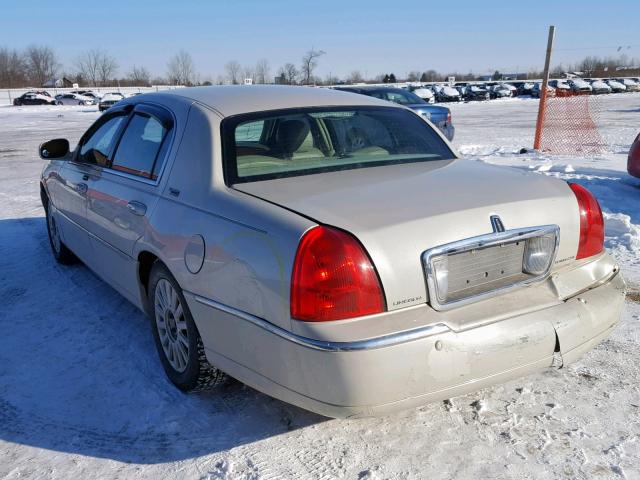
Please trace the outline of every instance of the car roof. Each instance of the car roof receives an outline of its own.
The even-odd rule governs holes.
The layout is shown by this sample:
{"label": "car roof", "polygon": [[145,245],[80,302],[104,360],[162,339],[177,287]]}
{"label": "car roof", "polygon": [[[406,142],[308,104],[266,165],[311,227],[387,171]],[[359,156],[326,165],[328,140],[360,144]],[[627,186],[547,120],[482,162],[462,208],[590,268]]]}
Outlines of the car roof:
{"label": "car roof", "polygon": [[160,92],[153,95],[159,99],[166,96],[181,97],[198,102],[214,109],[224,116],[246,113],[291,108],[322,106],[381,106],[388,107],[393,105],[386,101],[333,89],[299,86],[261,85],[225,85],[221,86],[189,87]]}
{"label": "car roof", "polygon": [[340,89],[344,91],[362,91],[383,92],[388,91],[395,92],[399,90],[407,92],[405,89],[395,87],[375,86],[365,85],[363,86],[350,86],[338,87],[335,89]]}

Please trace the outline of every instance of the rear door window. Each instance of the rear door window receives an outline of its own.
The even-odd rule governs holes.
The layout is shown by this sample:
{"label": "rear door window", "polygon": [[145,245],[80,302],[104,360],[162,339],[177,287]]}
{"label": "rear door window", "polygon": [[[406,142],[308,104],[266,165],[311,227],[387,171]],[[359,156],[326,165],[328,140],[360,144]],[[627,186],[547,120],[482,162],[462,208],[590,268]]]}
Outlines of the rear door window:
{"label": "rear door window", "polygon": [[111,166],[113,170],[153,180],[157,179],[165,158],[168,147],[167,136],[173,125],[145,112],[134,112],[134,113],[123,134],[114,156]]}

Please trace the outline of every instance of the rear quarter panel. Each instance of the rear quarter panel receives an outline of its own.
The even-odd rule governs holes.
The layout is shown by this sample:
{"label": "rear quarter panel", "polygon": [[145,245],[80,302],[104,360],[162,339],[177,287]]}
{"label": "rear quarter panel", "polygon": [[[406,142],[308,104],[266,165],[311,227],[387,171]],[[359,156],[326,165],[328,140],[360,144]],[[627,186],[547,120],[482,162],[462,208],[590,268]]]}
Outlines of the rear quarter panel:
{"label": "rear quarter panel", "polygon": [[[315,223],[281,208],[248,195],[228,188],[224,185],[219,137],[220,117],[212,111],[195,103],[190,110],[184,135],[158,203],[150,219],[149,229],[135,247],[138,253],[144,250],[152,252],[164,262],[185,291],[202,296],[265,319],[290,330],[289,300],[290,276],[298,242],[303,233]],[[203,263],[200,271],[190,271],[185,264],[185,252],[190,243],[197,242],[198,236],[204,240],[205,250]]]}

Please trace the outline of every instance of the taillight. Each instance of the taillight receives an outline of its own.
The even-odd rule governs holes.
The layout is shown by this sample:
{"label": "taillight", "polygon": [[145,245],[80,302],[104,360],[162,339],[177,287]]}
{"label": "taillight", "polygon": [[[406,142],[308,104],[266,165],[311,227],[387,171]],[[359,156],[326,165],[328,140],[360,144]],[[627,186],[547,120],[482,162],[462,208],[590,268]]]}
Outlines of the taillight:
{"label": "taillight", "polygon": [[385,311],[385,302],[381,286],[375,269],[364,248],[355,237],[344,231],[325,226],[317,226],[308,231],[301,240],[296,255],[292,274],[291,295],[291,316],[296,319],[306,321],[332,321],[379,313]]}
{"label": "taillight", "polygon": [[452,118],[451,111],[448,111],[446,123],[450,125],[452,124]]}
{"label": "taillight", "polygon": [[631,146],[629,151],[627,163],[627,170],[629,174],[636,177],[640,177],[640,135],[639,133]]}
{"label": "taillight", "polygon": [[576,197],[579,205],[580,223],[580,233],[578,249],[575,259],[580,259],[592,256],[601,252],[604,248],[604,222],[600,206],[595,197],[585,188],[578,184],[570,183],[569,185]]}

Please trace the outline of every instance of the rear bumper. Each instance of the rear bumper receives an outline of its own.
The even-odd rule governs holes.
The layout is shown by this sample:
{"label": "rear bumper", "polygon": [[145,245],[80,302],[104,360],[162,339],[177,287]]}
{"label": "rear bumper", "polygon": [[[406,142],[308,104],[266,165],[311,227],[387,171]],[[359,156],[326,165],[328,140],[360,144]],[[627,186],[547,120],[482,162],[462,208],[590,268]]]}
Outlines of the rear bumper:
{"label": "rear bumper", "polygon": [[443,324],[433,324],[404,332],[361,341],[341,342],[312,340],[272,326],[265,328],[264,321],[238,312],[187,292],[186,297],[202,336],[210,362],[248,385],[282,400],[330,417],[372,416],[461,395],[551,366],[559,357],[553,353],[558,343],[563,364],[574,361],[606,337],[616,327],[624,301],[625,283],[617,271],[597,286],[554,305],[478,327],[456,331]]}

